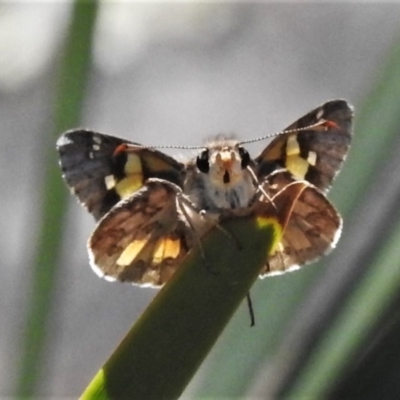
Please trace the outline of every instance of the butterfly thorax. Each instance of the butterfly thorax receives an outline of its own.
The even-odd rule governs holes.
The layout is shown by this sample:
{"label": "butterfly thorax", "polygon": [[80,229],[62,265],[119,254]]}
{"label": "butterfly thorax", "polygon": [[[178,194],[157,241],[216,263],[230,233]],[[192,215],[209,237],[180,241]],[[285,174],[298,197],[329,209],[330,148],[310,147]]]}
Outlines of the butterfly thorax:
{"label": "butterfly thorax", "polygon": [[256,190],[250,174],[247,168],[250,162],[250,158],[247,152],[235,142],[231,141],[225,141],[212,144],[200,154],[194,162],[190,163],[187,172],[187,177],[184,186],[184,192],[199,209],[204,210],[216,211],[222,209],[230,209],[247,207],[253,198]]}

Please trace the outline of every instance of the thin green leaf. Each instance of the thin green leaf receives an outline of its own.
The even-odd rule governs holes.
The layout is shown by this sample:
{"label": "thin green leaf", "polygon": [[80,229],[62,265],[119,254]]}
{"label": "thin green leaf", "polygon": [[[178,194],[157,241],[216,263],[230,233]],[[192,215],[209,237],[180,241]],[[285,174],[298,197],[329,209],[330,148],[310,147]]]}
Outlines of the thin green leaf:
{"label": "thin green leaf", "polygon": [[[274,370],[279,372],[264,379],[264,388],[272,397],[297,398],[324,398],[337,382],[348,366],[352,365],[366,346],[365,340],[374,325],[382,316],[398,285],[398,278],[393,267],[393,259],[399,259],[394,255],[397,247],[391,245],[392,224],[398,221],[398,208],[399,190],[397,177],[399,173],[398,155],[400,144],[396,127],[399,123],[396,98],[400,95],[399,70],[395,67],[400,59],[400,41],[395,47],[379,81],[358,116],[355,137],[350,163],[346,168],[347,173],[341,182],[347,182],[347,187],[355,193],[351,196],[346,192],[339,202],[349,215],[350,207],[354,207],[351,218],[345,218],[345,231],[338,255],[332,257],[326,267],[328,271],[310,292],[307,302],[293,320],[290,331],[285,335],[273,361]],[[313,297],[320,300],[317,307]],[[380,261],[376,261],[377,254],[381,255]]]}
{"label": "thin green leaf", "polygon": [[83,394],[81,400],[128,398],[133,399],[177,399],[195,373],[255,281],[271,247],[280,237],[281,228],[277,222],[270,222],[260,227],[255,220],[246,218],[227,222],[223,226],[239,238],[241,250],[232,239],[219,230],[214,230],[203,242],[207,263],[206,265],[198,249],[192,253],[160,292]]}
{"label": "thin green leaf", "polygon": [[40,373],[45,349],[45,336],[51,301],[53,294],[55,277],[57,272],[59,254],[62,240],[63,220],[66,208],[66,192],[60,176],[55,148],[55,138],[63,131],[79,123],[90,65],[92,39],[97,10],[97,3],[78,0],[75,3],[71,22],[60,65],[56,93],[54,116],[54,131],[49,133],[49,144],[45,156],[45,179],[43,187],[41,218],[42,223],[39,229],[35,258],[32,263],[32,293],[28,303],[29,307],[23,333],[17,376],[16,392],[19,397],[24,398],[34,396]]}
{"label": "thin green leaf", "polygon": [[393,260],[399,260],[400,226],[398,226],[394,235],[380,251],[377,259],[346,304],[336,322],[325,336],[322,342],[307,364],[297,384],[285,398],[296,400],[300,398],[326,398],[329,391],[349,364],[349,360],[354,360],[358,359],[357,353],[362,346],[369,346],[365,342],[368,334],[379,320],[393,297],[397,295],[400,289],[400,275],[397,263]]}

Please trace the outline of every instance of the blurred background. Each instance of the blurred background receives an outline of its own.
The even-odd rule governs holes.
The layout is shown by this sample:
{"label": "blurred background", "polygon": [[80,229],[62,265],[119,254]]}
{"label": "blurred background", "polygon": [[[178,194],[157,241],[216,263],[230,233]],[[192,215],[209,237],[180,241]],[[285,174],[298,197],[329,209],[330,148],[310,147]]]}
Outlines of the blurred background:
{"label": "blurred background", "polygon": [[[400,153],[400,5],[352,3],[236,3],[222,2],[148,3],[120,1],[95,3],[66,2],[4,2],[0,4],[0,113],[1,127],[0,166],[1,189],[0,248],[3,264],[0,270],[0,398],[76,399],[155,295],[156,291],[100,280],[89,268],[85,242],[96,224],[70,194],[61,180],[55,149],[56,138],[66,129],[82,126],[146,144],[199,145],[215,133],[235,133],[244,140],[280,130],[328,99],[345,98],[356,107],[355,138],[348,161],[329,196],[344,216],[344,233],[335,252],[298,272],[257,282],[252,293],[256,316],[256,326],[250,330],[247,307],[243,304],[184,394],[183,399],[282,398],[301,399],[324,398],[368,399],[400,397],[400,317],[399,313],[400,259],[399,235]],[[255,157],[267,143],[255,143],[248,148]]]}

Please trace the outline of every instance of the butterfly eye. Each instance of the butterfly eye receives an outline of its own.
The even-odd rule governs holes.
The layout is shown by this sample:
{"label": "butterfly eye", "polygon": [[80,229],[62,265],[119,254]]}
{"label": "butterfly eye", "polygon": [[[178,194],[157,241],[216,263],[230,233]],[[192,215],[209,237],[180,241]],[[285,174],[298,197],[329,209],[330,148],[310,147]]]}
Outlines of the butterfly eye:
{"label": "butterfly eye", "polygon": [[198,157],[197,156],[196,163],[197,167],[200,171],[204,173],[208,173],[210,168],[209,159],[209,152],[206,148],[206,150],[202,151]]}
{"label": "butterfly eye", "polygon": [[241,157],[241,165],[242,169],[245,169],[250,163],[250,156],[247,150],[246,151],[243,147],[239,147],[238,149],[240,157]]}

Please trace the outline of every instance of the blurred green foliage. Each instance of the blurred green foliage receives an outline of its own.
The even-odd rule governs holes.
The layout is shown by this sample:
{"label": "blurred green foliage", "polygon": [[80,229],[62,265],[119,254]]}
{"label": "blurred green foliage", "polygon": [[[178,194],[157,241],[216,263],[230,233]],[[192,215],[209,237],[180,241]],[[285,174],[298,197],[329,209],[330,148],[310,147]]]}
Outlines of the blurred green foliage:
{"label": "blurred green foliage", "polygon": [[[323,397],[361,399],[375,398],[396,399],[400,397],[400,384],[397,379],[389,379],[400,367],[399,357],[392,357],[400,329],[397,311],[400,301],[398,291],[400,281],[399,212],[399,183],[394,171],[400,149],[399,136],[400,117],[399,108],[400,88],[400,41],[398,41],[382,66],[381,72],[370,93],[356,109],[355,137],[350,156],[332,192],[334,203],[344,212],[345,228],[351,226],[358,235],[359,247],[343,249],[341,257],[332,254],[328,262],[331,269],[335,267],[335,259],[352,273],[356,270],[343,292],[333,292],[334,308],[321,309],[319,314],[307,309],[305,300],[317,290],[324,267],[322,262],[301,272],[256,283],[252,290],[256,314],[256,327],[251,330],[238,317],[233,320],[210,358],[200,386],[194,390],[194,399],[251,398],[257,380],[264,379],[263,388],[270,387],[276,398],[309,399]],[[46,173],[43,188],[42,225],[38,236],[37,253],[31,267],[33,271],[32,293],[19,360],[16,393],[20,398],[33,397],[39,382],[45,345],[46,328],[57,269],[66,207],[65,192],[61,179],[54,148],[49,148],[46,156]],[[49,134],[51,143],[55,143],[56,136],[66,129],[79,124],[90,68],[92,40],[97,11],[97,2],[76,0],[63,52],[60,59],[54,113],[54,129]],[[311,322],[317,327],[322,314],[324,318],[313,340],[313,345],[297,351],[307,356],[298,356],[284,345],[291,321],[301,313],[309,316]],[[281,367],[289,363],[285,357],[289,354],[296,362],[290,370]],[[372,217],[376,218],[360,234],[356,229]],[[280,374],[280,382],[273,379],[273,369]],[[303,343],[302,331],[298,331],[298,342]],[[390,192],[381,189],[392,185],[394,190]],[[257,392],[262,398],[267,394],[261,390]],[[381,193],[377,200],[371,195]],[[379,358],[378,353],[385,355],[385,359]],[[385,169],[387,176],[379,175]],[[244,307],[238,313],[247,312]]]}
{"label": "blurred green foliage", "polygon": [[[32,291],[23,335],[24,339],[19,357],[19,367],[17,381],[16,394],[21,398],[34,397],[39,380],[46,348],[45,340],[51,300],[54,295],[55,278],[58,270],[63,231],[63,223],[66,212],[66,193],[64,185],[60,177],[57,154],[54,145],[46,149],[44,181],[42,191],[41,225],[39,229],[35,257],[30,267],[32,271]],[[82,0],[75,0],[69,28],[59,63],[58,77],[55,89],[55,103],[53,115],[54,125],[53,131],[49,132],[49,143],[55,143],[60,133],[72,126],[78,125],[82,114],[83,101],[85,96],[91,61],[92,40],[97,11],[97,1],[90,2]]]}
{"label": "blurred green foliage", "polygon": [[[237,323],[231,326],[204,373],[202,385],[195,391],[194,397],[203,399],[260,397],[265,398],[316,399],[329,397],[355,399],[394,398],[400,397],[400,385],[393,379],[386,379],[387,385],[371,384],[371,375],[392,376],[392,371],[400,366],[396,358],[389,363],[370,364],[376,357],[377,350],[390,355],[393,342],[388,332],[398,332],[400,328],[395,310],[399,302],[400,276],[400,248],[396,238],[400,225],[398,207],[400,199],[398,156],[400,149],[399,131],[400,123],[399,103],[400,93],[400,41],[396,41],[367,97],[356,109],[355,135],[349,158],[333,189],[332,197],[340,210],[344,211],[345,231],[338,250],[334,250],[328,261],[322,260],[315,266],[307,267],[301,272],[257,283],[253,290],[258,317],[256,330],[247,335]],[[319,286],[324,282],[325,268],[329,270],[331,283],[326,294],[329,300],[318,309],[312,302],[312,296],[320,294]],[[297,315],[306,316],[310,329],[290,321],[302,318]],[[335,273],[335,264],[349,274]],[[378,341],[380,346],[371,346]],[[214,373],[223,370],[223,374]]]}

